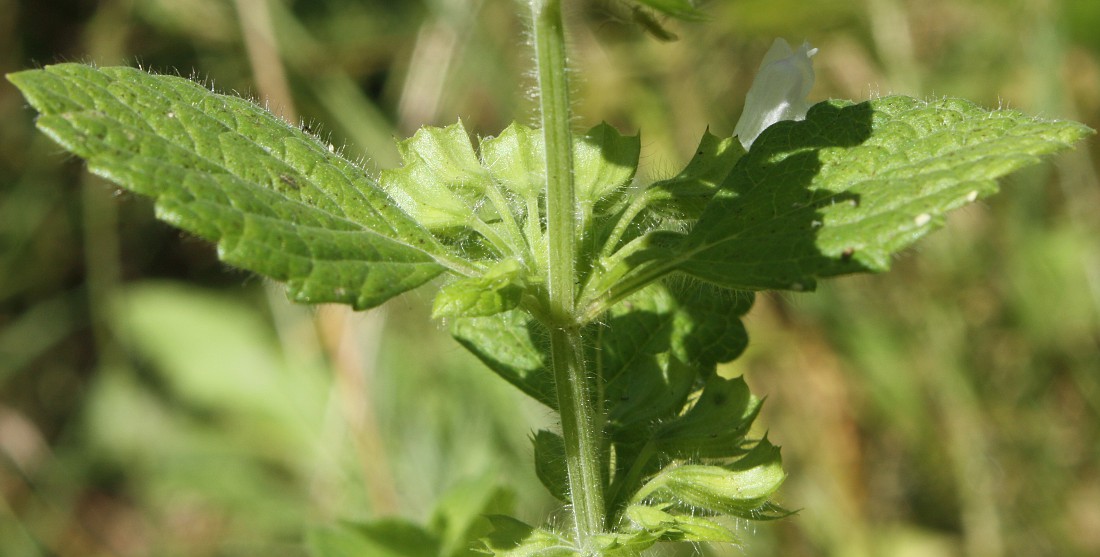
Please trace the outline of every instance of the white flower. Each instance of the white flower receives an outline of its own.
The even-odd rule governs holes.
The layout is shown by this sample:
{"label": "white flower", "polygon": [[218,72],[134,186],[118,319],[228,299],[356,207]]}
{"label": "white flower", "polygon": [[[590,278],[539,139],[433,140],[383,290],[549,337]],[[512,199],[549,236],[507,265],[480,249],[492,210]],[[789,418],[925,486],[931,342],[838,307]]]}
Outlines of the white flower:
{"label": "white flower", "polygon": [[803,120],[810,106],[806,98],[814,84],[814,74],[811,59],[818,51],[805,41],[796,53],[784,39],[778,38],[773,44],[765,56],[747,94],[744,110],[734,130],[735,134],[747,151],[763,130],[781,120]]}

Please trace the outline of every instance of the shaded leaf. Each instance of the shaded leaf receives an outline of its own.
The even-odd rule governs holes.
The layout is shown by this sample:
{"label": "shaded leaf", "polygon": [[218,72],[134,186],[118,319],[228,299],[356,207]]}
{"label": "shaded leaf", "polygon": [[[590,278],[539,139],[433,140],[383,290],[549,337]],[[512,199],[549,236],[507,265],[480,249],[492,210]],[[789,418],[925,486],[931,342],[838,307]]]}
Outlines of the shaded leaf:
{"label": "shaded leaf", "polygon": [[637,168],[640,152],[640,135],[624,136],[605,122],[592,128],[584,134],[574,137],[574,184],[578,209],[584,214],[590,214],[598,204],[606,198],[622,190],[632,180]]}
{"label": "shaded leaf", "polygon": [[723,287],[742,290],[779,289],[805,290],[813,288],[817,278],[860,272],[875,272],[887,269],[892,256],[942,224],[944,213],[997,192],[997,179],[1040,160],[1040,156],[1063,151],[1093,131],[1075,122],[1038,120],[1010,110],[986,110],[959,99],[925,101],[895,95],[857,104],[831,100],[812,107],[804,122],[779,122],[762,133],[749,153],[739,160],[689,233],[655,232],[627,260],[632,270],[620,274],[622,283],[631,283],[634,275],[653,277],[678,270]]}
{"label": "shaded leaf", "polygon": [[571,502],[566,464],[566,453],[564,441],[560,435],[546,430],[539,430],[532,439],[534,450],[535,469],[537,477],[554,497],[565,503]]}
{"label": "shaded leaf", "polygon": [[747,385],[741,377],[728,379],[715,375],[708,380],[698,400],[687,412],[675,419],[661,423],[654,432],[653,439],[662,453],[678,458],[723,458],[744,454],[744,439],[761,406],[761,402],[750,393]]}
{"label": "shaded leaf", "polygon": [[702,374],[709,374],[717,363],[729,361],[738,356],[747,344],[747,335],[739,318],[752,306],[752,295],[734,295],[709,287],[656,284],[638,293],[612,308],[606,326],[589,337],[597,339],[598,350],[592,356],[605,381],[606,403],[610,424],[628,434],[647,435],[645,424],[652,420],[670,418],[679,413],[696,379]]}
{"label": "shaded leaf", "polygon": [[685,219],[697,219],[720,185],[737,162],[745,153],[739,141],[734,137],[720,138],[706,131],[692,158],[684,169],[674,177],[656,182],[650,185],[645,194],[648,199],[647,206],[656,213],[662,216]]}
{"label": "shaded leaf", "polygon": [[676,267],[694,276],[727,287],[743,289],[808,289],[817,278],[863,271],[887,270],[892,255],[942,224],[945,212],[997,192],[996,179],[1039,161],[1039,156],[1064,150],[1092,131],[1075,122],[1041,121],[1010,110],[989,111],[958,99],[923,101],[905,97],[888,97],[854,105],[833,101],[814,106],[804,122],[781,122],[764,131],[748,154],[740,160],[683,243]]}

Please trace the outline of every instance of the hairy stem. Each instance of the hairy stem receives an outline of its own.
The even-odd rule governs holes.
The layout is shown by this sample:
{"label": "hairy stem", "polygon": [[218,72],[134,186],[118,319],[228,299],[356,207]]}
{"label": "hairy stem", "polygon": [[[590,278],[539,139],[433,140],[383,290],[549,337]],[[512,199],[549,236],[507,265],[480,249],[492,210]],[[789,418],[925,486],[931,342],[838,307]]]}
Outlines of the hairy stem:
{"label": "hairy stem", "polygon": [[566,461],[578,547],[586,548],[592,536],[604,530],[604,508],[600,450],[601,442],[597,407],[591,395],[592,389],[586,372],[580,326],[575,317],[575,281],[576,273],[575,200],[565,42],[560,0],[531,0],[542,126],[544,135],[547,185],[546,198],[548,249],[547,272],[548,308],[555,387],[566,450]]}
{"label": "hairy stem", "polygon": [[563,25],[560,0],[533,0],[535,44],[542,125],[545,147],[547,191],[547,231],[549,242],[549,278],[548,285],[553,317],[563,323],[573,322],[576,245],[574,220],[576,211],[573,175],[572,140]]}
{"label": "hairy stem", "polygon": [[604,529],[604,507],[600,449],[600,432],[596,424],[597,407],[591,395],[591,390],[586,377],[583,347],[578,329],[551,329],[551,349],[557,398],[566,453],[566,463],[578,546],[584,548],[588,546],[587,540]]}

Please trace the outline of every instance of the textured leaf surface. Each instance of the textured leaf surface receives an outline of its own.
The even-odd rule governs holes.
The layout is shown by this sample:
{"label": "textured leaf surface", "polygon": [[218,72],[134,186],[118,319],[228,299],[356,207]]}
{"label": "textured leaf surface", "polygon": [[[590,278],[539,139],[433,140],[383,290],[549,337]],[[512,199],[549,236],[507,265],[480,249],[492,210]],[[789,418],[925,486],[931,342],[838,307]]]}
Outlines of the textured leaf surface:
{"label": "textured leaf surface", "polygon": [[1040,156],[1062,151],[1092,131],[1074,122],[1036,120],[1011,110],[985,110],[965,101],[950,99],[928,102],[905,97],[886,97],[857,105],[831,101],[814,106],[804,122],[780,122],[762,133],[748,154],[740,159],[686,238],[665,237],[654,243],[658,247],[634,260],[670,270],[678,269],[715,284],[738,289],[809,289],[819,277],[887,269],[892,256],[943,223],[944,213],[997,192],[996,179],[1039,161]]}
{"label": "textured leaf surface", "polygon": [[519,305],[524,292],[524,270],[521,264],[509,258],[488,269],[484,275],[460,280],[443,287],[435,298],[432,314],[434,318],[489,316],[513,309]]}
{"label": "textured leaf surface", "polygon": [[704,134],[692,158],[684,169],[674,177],[653,183],[646,191],[649,208],[659,215],[682,219],[697,219],[707,204],[736,163],[746,153],[739,141],[734,137],[720,138],[708,132]]}
{"label": "textured leaf surface", "polygon": [[723,543],[737,543],[741,540],[726,527],[714,521],[702,517],[671,513],[655,506],[639,504],[630,506],[624,514],[631,527],[640,530],[656,534],[663,540],[676,541],[712,542]]}
{"label": "textured leaf surface", "polygon": [[579,211],[590,212],[601,201],[620,190],[630,183],[636,171],[640,154],[640,136],[624,136],[608,124],[602,122],[574,140],[574,183]]}
{"label": "textured leaf surface", "polygon": [[331,148],[246,100],[212,93],[189,80],[170,76],[155,76],[130,68],[97,68],[76,64],[65,64],[8,75],[41,114],[36,125],[65,148],[87,160],[90,170],[130,190],[154,197],[159,218],[217,243],[222,260],[287,283],[292,299],[306,303],[337,302],[360,308],[370,307],[443,273],[445,262],[457,262],[424,229],[402,212],[364,171],[333,152]]}
{"label": "textured leaf surface", "polygon": [[786,476],[782,468],[779,449],[764,439],[744,457],[731,464],[723,465],[673,464],[651,479],[635,496],[635,503],[645,502],[658,505],[669,504],[688,509],[700,509],[710,512],[730,515],[751,519],[768,518],[771,510],[767,503],[768,498],[779,488]]}
{"label": "textured leaf surface", "polygon": [[671,418],[679,413],[699,375],[712,372],[717,363],[731,361],[747,346],[747,335],[739,318],[752,306],[752,295],[739,296],[705,287],[681,285],[654,285],[613,308],[607,320],[607,326],[599,328],[595,335],[599,349],[592,354],[592,360],[604,379],[609,425],[617,438],[649,435],[648,421]]}
{"label": "textured leaf surface", "polygon": [[[752,294],[723,292],[713,288],[653,285],[613,308],[607,326],[591,325],[585,330],[586,337],[594,340],[596,348],[588,352],[591,368],[600,370],[606,384],[607,409],[616,429],[678,411],[697,372],[668,367],[673,359],[696,370],[710,371],[718,363],[732,360],[746,347],[748,338],[740,318],[753,304]],[[552,376],[548,367],[549,357],[548,333],[537,321],[518,311],[509,311],[495,316],[457,319],[451,329],[452,335],[494,371],[529,395],[552,408],[556,407]]]}
{"label": "textured leaf surface", "polygon": [[551,408],[556,408],[556,396],[553,383],[553,376],[548,367],[549,359],[549,337],[544,328],[536,321],[520,311],[514,310],[491,316],[456,319],[451,328],[451,334],[456,340],[476,356],[493,371],[526,394]]}
{"label": "textured leaf surface", "polygon": [[667,454],[679,458],[720,458],[736,456],[744,453],[742,446],[744,438],[761,407],[761,401],[751,394],[743,378],[728,379],[715,375],[709,379],[699,398],[690,410],[673,420],[663,422],[654,433],[654,439],[660,449]]}
{"label": "textured leaf surface", "polygon": [[[402,159],[402,167],[382,172],[380,180],[382,186],[408,214],[430,229],[465,227],[473,215],[481,211],[491,213],[491,207],[483,203],[487,188],[492,187],[489,174],[481,164],[465,129],[460,122],[443,128],[429,127],[421,128],[410,138],[398,143],[398,150]],[[499,219],[491,215],[483,215],[483,220],[493,221]]]}
{"label": "textured leaf surface", "polygon": [[538,199],[545,189],[545,163],[541,156],[543,149],[543,141],[541,132],[517,123],[513,123],[495,137],[484,139],[480,145],[482,163],[495,181],[503,185],[509,190],[526,200]]}

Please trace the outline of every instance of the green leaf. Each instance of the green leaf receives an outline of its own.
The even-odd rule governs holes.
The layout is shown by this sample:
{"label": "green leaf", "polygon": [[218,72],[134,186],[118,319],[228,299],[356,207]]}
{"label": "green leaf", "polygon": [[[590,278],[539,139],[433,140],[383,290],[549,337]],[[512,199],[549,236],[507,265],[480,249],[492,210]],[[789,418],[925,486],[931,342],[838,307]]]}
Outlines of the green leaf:
{"label": "green leaf", "polygon": [[543,149],[542,132],[515,122],[495,137],[487,138],[480,143],[480,152],[482,163],[494,180],[525,200],[536,200],[545,193],[545,162],[541,156]]}
{"label": "green leaf", "polygon": [[720,138],[706,131],[692,159],[682,171],[674,177],[654,182],[646,191],[648,209],[660,216],[681,219],[697,219],[720,185],[737,162],[746,153],[739,141],[734,137]]}
{"label": "green leaf", "polygon": [[[710,373],[716,364],[734,359],[747,346],[747,335],[739,317],[747,312],[754,300],[751,293],[734,293],[704,286],[654,284],[613,308],[605,326],[597,324],[588,327],[584,335],[595,343],[588,356],[593,368],[601,370],[606,386],[607,409],[615,427],[628,430],[631,425],[678,412],[698,371]],[[551,408],[556,408],[556,398],[549,366],[548,332],[535,320],[517,310],[487,317],[456,319],[451,328],[451,335],[496,373],[529,395]]]}
{"label": "green leaf", "polygon": [[556,408],[556,396],[552,376],[547,367],[549,360],[549,338],[544,328],[536,321],[521,311],[514,310],[487,317],[466,318],[456,319],[451,328],[451,334],[456,340],[476,356],[493,371],[531,397],[551,408]]}
{"label": "green leaf", "polygon": [[381,519],[364,524],[353,524],[349,523],[313,529],[308,533],[306,544],[312,557],[436,557],[440,555],[439,543],[434,536],[417,525],[401,519]]}
{"label": "green leaf", "polygon": [[679,507],[735,516],[748,519],[774,518],[774,506],[767,505],[768,499],[779,487],[785,479],[779,449],[764,439],[744,457],[732,464],[720,465],[672,464],[656,475],[637,492],[632,501],[635,505],[644,501],[652,505],[670,504]]}
{"label": "green leaf", "polygon": [[582,212],[591,213],[598,203],[618,192],[630,183],[636,171],[640,154],[640,135],[624,136],[605,122],[594,127],[574,140],[574,183],[578,207]]}
{"label": "green leaf", "polygon": [[437,501],[429,522],[430,531],[440,540],[439,557],[473,557],[481,552],[474,549],[481,546],[479,540],[490,532],[492,526],[486,518],[487,515],[511,511],[513,506],[513,494],[507,489],[500,487],[498,476],[492,473],[486,473],[479,476],[459,482],[447,490]]}
{"label": "green leaf", "polygon": [[563,502],[569,503],[571,499],[569,495],[569,485],[567,473],[565,466],[566,453],[564,441],[560,435],[546,430],[539,430],[532,439],[534,450],[535,471],[538,478],[553,496]]}
{"label": "green leaf", "polygon": [[603,533],[593,536],[591,543],[598,549],[594,554],[603,557],[640,557],[643,551],[651,547],[660,541],[660,537],[651,532],[644,531]]}
{"label": "green leaf", "polygon": [[611,425],[628,433],[643,434],[647,431],[637,425],[650,420],[669,418],[679,413],[697,377],[712,372],[716,364],[734,359],[747,345],[747,334],[739,318],[752,306],[753,296],[733,294],[703,285],[657,285],[645,289],[612,308],[604,326],[588,336],[597,339],[598,350],[591,357],[604,377],[608,413]]}
{"label": "green leaf", "polygon": [[363,170],[337,155],[330,147],[247,101],[213,93],[184,78],[151,75],[132,68],[97,68],[76,64],[65,64],[7,75],[41,114],[37,126],[66,149],[87,160],[90,171],[133,191],[154,197],[159,218],[219,244],[219,255],[225,262],[286,282],[293,300],[308,303],[339,302],[363,310],[442,274],[446,268],[469,270],[469,265],[453,256],[393,202]]}
{"label": "green leaf", "polygon": [[493,315],[516,308],[522,299],[525,287],[524,282],[525,268],[515,259],[507,259],[489,268],[483,276],[463,279],[442,287],[435,299],[432,314],[433,318],[476,317]]}
{"label": "green leaf", "polygon": [[402,167],[381,172],[380,183],[405,212],[430,229],[462,228],[467,226],[472,215],[478,215],[483,221],[490,222],[500,219],[493,212],[493,206],[484,204],[486,189],[492,186],[490,175],[481,164],[464,127],[460,122],[443,128],[429,127],[421,128],[410,138],[398,143],[398,150],[402,160]]}
{"label": "green leaf", "polygon": [[892,256],[941,224],[946,212],[997,192],[996,179],[1039,161],[1040,156],[1062,151],[1093,131],[1075,122],[1038,120],[1010,110],[989,111],[962,100],[923,101],[905,97],[888,97],[858,104],[831,101],[814,106],[803,122],[781,122],[764,131],[747,155],[740,159],[687,237],[671,234],[655,235],[649,249],[635,254],[631,264],[647,266],[647,276],[676,269],[724,287],[739,289],[811,289],[817,278],[887,269]]}
{"label": "green leaf", "polygon": [[712,520],[697,516],[670,513],[659,507],[642,504],[635,504],[627,508],[624,515],[631,528],[656,534],[664,541],[681,541],[727,543],[739,543],[740,539],[728,528]]}
{"label": "green leaf", "polygon": [[744,454],[744,439],[761,406],[761,401],[751,394],[742,377],[727,379],[714,374],[707,382],[698,400],[687,412],[673,420],[662,422],[653,433],[653,439],[663,453],[676,458],[723,458]]}
{"label": "green leaf", "polygon": [[493,532],[482,540],[490,554],[500,557],[580,557],[580,553],[567,540],[550,531],[533,527],[513,518],[499,515],[488,516],[494,528]]}

